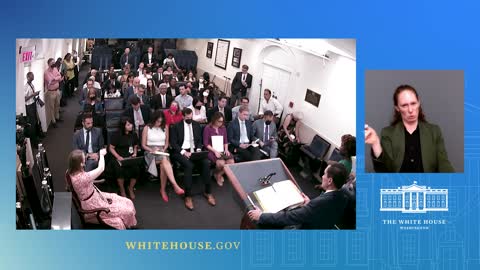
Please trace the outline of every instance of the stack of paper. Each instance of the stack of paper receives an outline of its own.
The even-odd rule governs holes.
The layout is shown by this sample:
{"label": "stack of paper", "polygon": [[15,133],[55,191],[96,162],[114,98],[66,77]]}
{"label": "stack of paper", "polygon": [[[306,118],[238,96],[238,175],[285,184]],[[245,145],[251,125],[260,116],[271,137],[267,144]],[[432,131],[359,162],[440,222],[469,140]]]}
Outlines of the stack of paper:
{"label": "stack of paper", "polygon": [[291,207],[297,206],[303,204],[304,200],[299,190],[295,184],[290,180],[283,180],[275,183],[271,186],[264,188],[254,192],[253,193],[262,208],[263,212],[268,213],[276,213],[286,208]]}

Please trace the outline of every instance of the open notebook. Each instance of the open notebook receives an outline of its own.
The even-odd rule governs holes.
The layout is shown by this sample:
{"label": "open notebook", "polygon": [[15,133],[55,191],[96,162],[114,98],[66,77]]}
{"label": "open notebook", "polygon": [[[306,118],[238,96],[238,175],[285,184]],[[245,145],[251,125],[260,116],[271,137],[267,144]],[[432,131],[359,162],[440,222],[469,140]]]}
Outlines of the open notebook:
{"label": "open notebook", "polygon": [[276,213],[284,209],[297,206],[303,204],[304,200],[299,190],[295,184],[290,180],[282,180],[284,181],[277,182],[268,187],[258,190],[253,193],[257,201],[262,209],[264,213]]}

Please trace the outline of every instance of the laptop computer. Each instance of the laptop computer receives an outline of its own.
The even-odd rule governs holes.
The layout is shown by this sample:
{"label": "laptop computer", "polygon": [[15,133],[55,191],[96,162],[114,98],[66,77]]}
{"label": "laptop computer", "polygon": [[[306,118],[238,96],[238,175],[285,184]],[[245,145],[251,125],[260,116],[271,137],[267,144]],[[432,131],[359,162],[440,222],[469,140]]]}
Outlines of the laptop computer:
{"label": "laptop computer", "polygon": [[124,166],[130,167],[135,166],[139,166],[143,164],[144,162],[144,157],[133,157],[129,158],[124,158],[124,160],[120,161],[118,161],[119,165],[123,167]]}
{"label": "laptop computer", "polygon": [[203,159],[207,159],[208,157],[208,151],[201,151],[199,152],[193,152],[191,155],[190,160],[195,161]]}

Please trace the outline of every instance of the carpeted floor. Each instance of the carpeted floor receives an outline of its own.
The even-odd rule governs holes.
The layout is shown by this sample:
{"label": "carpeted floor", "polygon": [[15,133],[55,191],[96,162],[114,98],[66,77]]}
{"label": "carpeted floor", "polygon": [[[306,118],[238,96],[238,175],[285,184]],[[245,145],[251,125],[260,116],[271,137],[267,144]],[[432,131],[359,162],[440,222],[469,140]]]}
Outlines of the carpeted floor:
{"label": "carpeted floor", "polygon": [[[170,187],[168,190],[169,202],[165,203],[161,198],[159,191],[159,182],[151,182],[145,178],[138,181],[136,188],[136,199],[134,203],[136,208],[139,227],[143,229],[238,229],[243,213],[234,199],[232,185],[226,180],[224,186],[219,188],[212,178],[212,192],[218,204],[214,207],[210,206],[202,195],[202,186],[194,177],[193,196],[195,209],[191,212],[185,208],[182,198],[176,195]],[[53,177],[55,191],[65,191],[64,173],[67,168],[67,157],[72,148],[73,125],[80,110],[77,96],[68,100],[67,106],[63,107],[62,117],[64,121],[58,124],[58,128],[49,128],[46,137],[43,141],[47,154]],[[304,192],[311,198],[318,196],[319,192],[313,188],[313,184],[300,176],[297,168],[291,168],[292,173]],[[107,192],[117,192],[114,181],[100,185],[100,189]],[[89,68],[85,64],[79,74],[79,81],[83,82]],[[183,181],[177,179],[180,183]]]}

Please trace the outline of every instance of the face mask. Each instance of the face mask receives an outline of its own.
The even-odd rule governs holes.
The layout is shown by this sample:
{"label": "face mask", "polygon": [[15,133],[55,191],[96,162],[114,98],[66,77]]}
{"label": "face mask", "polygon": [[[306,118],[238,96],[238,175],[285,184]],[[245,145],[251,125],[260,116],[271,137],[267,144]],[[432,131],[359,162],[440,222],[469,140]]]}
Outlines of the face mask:
{"label": "face mask", "polygon": [[266,125],[270,125],[271,124],[271,120],[266,120],[265,123]]}
{"label": "face mask", "polygon": [[192,123],[192,119],[185,119],[185,123],[190,124]]}
{"label": "face mask", "polygon": [[88,98],[92,99],[95,99],[95,95],[91,96]]}
{"label": "face mask", "polygon": [[55,66],[55,63],[54,63],[49,66],[52,68],[56,67]]}
{"label": "face mask", "polygon": [[170,106],[170,110],[174,112],[178,111],[177,110],[177,106]]}
{"label": "face mask", "polygon": [[209,93],[207,92],[203,92],[203,96],[206,97],[208,97]]}
{"label": "face mask", "polygon": [[201,108],[201,106],[195,106],[195,109],[200,110]]}

